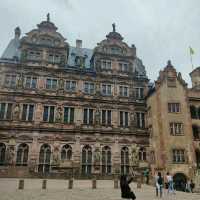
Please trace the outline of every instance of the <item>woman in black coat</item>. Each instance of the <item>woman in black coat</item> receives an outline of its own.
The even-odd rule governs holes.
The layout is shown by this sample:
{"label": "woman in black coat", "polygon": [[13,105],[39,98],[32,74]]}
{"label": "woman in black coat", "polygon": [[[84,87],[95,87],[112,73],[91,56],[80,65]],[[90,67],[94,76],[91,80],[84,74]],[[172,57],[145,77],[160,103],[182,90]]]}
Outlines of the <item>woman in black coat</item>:
{"label": "woman in black coat", "polygon": [[126,175],[122,175],[120,179],[121,195],[122,198],[125,198],[135,200],[136,198],[135,194],[132,192],[130,186],[128,185],[132,182],[133,178],[132,178],[128,180],[127,176]]}

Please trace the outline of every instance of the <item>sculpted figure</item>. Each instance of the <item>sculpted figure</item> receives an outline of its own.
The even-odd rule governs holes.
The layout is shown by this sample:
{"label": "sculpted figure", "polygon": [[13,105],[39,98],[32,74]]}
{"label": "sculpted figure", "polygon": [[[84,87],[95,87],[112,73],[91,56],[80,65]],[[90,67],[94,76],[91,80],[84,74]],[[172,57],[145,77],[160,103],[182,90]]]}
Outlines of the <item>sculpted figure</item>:
{"label": "sculpted figure", "polygon": [[60,79],[59,84],[59,89],[64,89],[64,80],[62,79]]}
{"label": "sculpted figure", "polygon": [[59,106],[57,109],[56,116],[56,120],[57,122],[61,122],[62,120],[62,108]]}
{"label": "sculpted figure", "polygon": [[58,165],[60,161],[59,156],[59,148],[58,144],[55,144],[54,146],[53,159],[53,163],[54,165]]}
{"label": "sculpted figure", "polygon": [[10,165],[14,165],[14,163],[15,151],[14,146],[9,146],[7,150],[7,163]]}
{"label": "sculpted figure", "polygon": [[139,149],[137,145],[138,144],[133,144],[131,147],[130,162],[131,166],[137,166],[139,163]]}
{"label": "sculpted figure", "polygon": [[100,163],[101,158],[101,154],[99,148],[96,148],[94,154],[94,163],[96,164]]}
{"label": "sculpted figure", "polygon": [[16,104],[13,112],[13,119],[15,120],[19,120],[20,110],[20,105],[18,104]]}
{"label": "sculpted figure", "polygon": [[100,111],[101,110],[97,109],[95,115],[95,121],[96,125],[99,125],[100,123]]}

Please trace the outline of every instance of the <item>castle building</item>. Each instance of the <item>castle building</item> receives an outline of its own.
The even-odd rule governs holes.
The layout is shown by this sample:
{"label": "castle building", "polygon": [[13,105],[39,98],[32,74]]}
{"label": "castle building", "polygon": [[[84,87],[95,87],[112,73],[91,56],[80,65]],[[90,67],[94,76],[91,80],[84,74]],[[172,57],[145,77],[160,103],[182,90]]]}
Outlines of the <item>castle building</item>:
{"label": "castle building", "polygon": [[181,73],[177,73],[175,68],[172,65],[170,61],[168,61],[167,66],[160,73],[155,85],[151,88],[147,97],[147,121],[150,137],[150,147],[149,151],[150,157],[149,161],[152,174],[154,174],[160,171],[164,174],[170,172],[173,176],[175,184],[175,189],[182,190],[184,185],[188,179],[192,179],[196,177],[197,169],[200,169],[200,119],[200,107],[199,72],[199,68],[191,72],[192,88],[188,88],[186,83],[182,78]]}
{"label": "castle building", "polygon": [[40,175],[46,175],[60,177],[72,175],[77,177],[84,176],[90,176],[94,174],[101,176],[110,176],[116,173],[129,174],[130,146],[135,143],[138,148],[139,168],[144,169],[148,167],[149,134],[145,124],[146,118],[146,104],[145,97],[148,91],[148,80],[144,66],[136,54],[136,49],[135,45],[129,46],[123,41],[123,37],[117,32],[114,23],[112,32],[107,34],[105,39],[98,43],[94,49],[82,48],[82,40],[77,40],[75,48],[67,43],[65,38],[57,31],[57,27],[51,22],[48,14],[47,20],[37,24],[37,28],[32,30],[22,37],[20,28],[16,27],[14,37],[7,46],[0,60],[0,177],[32,177]]}

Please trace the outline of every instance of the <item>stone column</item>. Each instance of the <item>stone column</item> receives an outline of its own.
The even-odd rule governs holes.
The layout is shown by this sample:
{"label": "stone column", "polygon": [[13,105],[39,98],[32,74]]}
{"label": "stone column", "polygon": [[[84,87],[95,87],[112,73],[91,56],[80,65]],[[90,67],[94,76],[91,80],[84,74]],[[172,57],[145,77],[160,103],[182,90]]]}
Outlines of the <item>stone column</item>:
{"label": "stone column", "polygon": [[112,149],[113,158],[112,162],[113,164],[112,163],[113,167],[113,174],[119,174],[120,172],[120,149],[118,141],[118,137],[116,136],[115,138],[115,142]]}
{"label": "stone column", "polygon": [[75,177],[78,177],[80,174],[80,166],[81,168],[80,164],[81,165],[80,161],[81,149],[80,139],[80,135],[76,135],[75,138],[76,141],[75,142],[74,148],[73,163],[73,172]]}

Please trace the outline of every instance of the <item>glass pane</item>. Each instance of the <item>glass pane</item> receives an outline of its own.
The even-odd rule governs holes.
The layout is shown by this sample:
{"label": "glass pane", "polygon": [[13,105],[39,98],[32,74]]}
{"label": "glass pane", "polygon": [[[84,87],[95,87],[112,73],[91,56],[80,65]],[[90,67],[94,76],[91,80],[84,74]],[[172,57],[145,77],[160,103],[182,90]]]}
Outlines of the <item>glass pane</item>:
{"label": "glass pane", "polygon": [[123,126],[123,113],[124,112],[120,111],[120,126]]}
{"label": "glass pane", "polygon": [[93,124],[93,109],[89,109],[89,124]]}
{"label": "glass pane", "polygon": [[74,121],[74,108],[70,108],[70,123],[73,123]]}
{"label": "glass pane", "polygon": [[12,104],[10,103],[8,103],[7,111],[6,115],[6,119],[10,120],[12,115]]}
{"label": "glass pane", "polygon": [[88,109],[84,109],[84,116],[83,123],[86,124],[87,124],[87,118],[88,114],[87,116],[88,112]]}
{"label": "glass pane", "polygon": [[27,108],[29,106],[26,104],[23,105],[22,116],[22,120],[24,120],[25,122],[26,118]]}
{"label": "glass pane", "polygon": [[44,106],[43,119],[43,121],[47,122],[48,120],[48,114],[49,110],[48,109],[49,107],[48,106]]}
{"label": "glass pane", "polygon": [[125,125],[127,128],[128,124],[128,112],[125,112]]}
{"label": "glass pane", "polygon": [[69,121],[68,117],[69,109],[70,108],[66,107],[64,109],[64,123],[68,123]]}
{"label": "glass pane", "polygon": [[52,80],[51,79],[47,79],[46,82],[46,89],[51,89],[51,84]]}
{"label": "glass pane", "polygon": [[49,118],[49,122],[54,122],[54,106],[50,106],[50,113]]}
{"label": "glass pane", "polygon": [[30,88],[31,84],[31,77],[27,77],[26,80],[25,86],[26,88]]}
{"label": "glass pane", "polygon": [[32,87],[34,90],[37,86],[37,78],[33,78],[32,81]]}
{"label": "glass pane", "polygon": [[53,79],[52,84],[52,89],[56,89],[57,87],[57,80],[55,79]]}
{"label": "glass pane", "polygon": [[105,124],[106,122],[106,111],[104,110],[102,110],[102,124]]}
{"label": "glass pane", "polygon": [[111,125],[111,111],[109,109],[107,112],[107,124],[110,125]]}
{"label": "glass pane", "polygon": [[35,105],[29,105],[29,110],[28,121],[32,121],[33,120],[34,106]]}
{"label": "glass pane", "polygon": [[0,119],[4,119],[5,109],[6,104],[5,103],[1,103],[0,106]]}

